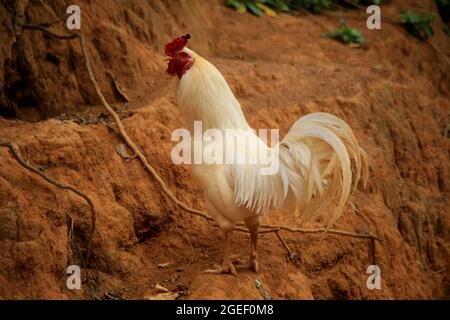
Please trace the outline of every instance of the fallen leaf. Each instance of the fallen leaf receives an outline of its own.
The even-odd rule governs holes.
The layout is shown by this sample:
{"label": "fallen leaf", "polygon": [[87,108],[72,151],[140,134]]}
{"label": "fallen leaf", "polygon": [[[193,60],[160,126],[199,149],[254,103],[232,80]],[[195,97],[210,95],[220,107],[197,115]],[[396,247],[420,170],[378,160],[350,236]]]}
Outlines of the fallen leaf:
{"label": "fallen leaf", "polygon": [[131,156],[130,156],[127,150],[125,145],[124,144],[120,144],[116,146],[116,152],[123,158],[127,159],[131,159],[133,157]]}
{"label": "fallen leaf", "polygon": [[168,262],[166,263],[158,264],[158,267],[162,269],[163,269],[169,266],[171,264]]}
{"label": "fallen leaf", "polygon": [[155,285],[155,290],[157,290],[158,292],[162,292],[166,293],[171,291],[166,288],[158,284]]}
{"label": "fallen leaf", "polygon": [[170,292],[163,292],[165,293],[161,293],[154,295],[152,295],[144,297],[144,299],[149,300],[173,300],[177,299],[180,295],[180,293]]}

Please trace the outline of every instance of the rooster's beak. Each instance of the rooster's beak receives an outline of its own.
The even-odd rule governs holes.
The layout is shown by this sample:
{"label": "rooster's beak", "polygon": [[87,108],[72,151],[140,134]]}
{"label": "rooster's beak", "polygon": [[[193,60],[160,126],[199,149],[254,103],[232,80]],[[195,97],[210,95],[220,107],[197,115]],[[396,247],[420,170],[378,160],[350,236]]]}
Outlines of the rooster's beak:
{"label": "rooster's beak", "polygon": [[163,58],[164,62],[168,63],[171,59],[171,57],[165,57]]}

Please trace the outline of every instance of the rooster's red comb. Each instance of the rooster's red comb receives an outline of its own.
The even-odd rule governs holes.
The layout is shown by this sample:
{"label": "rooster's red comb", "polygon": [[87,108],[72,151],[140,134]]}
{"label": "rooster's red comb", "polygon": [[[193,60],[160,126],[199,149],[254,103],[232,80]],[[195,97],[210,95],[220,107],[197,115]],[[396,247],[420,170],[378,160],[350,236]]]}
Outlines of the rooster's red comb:
{"label": "rooster's red comb", "polygon": [[191,34],[187,34],[180,37],[176,38],[167,44],[166,43],[165,50],[165,54],[172,57],[179,51],[183,49],[186,45],[191,36],[189,35]]}

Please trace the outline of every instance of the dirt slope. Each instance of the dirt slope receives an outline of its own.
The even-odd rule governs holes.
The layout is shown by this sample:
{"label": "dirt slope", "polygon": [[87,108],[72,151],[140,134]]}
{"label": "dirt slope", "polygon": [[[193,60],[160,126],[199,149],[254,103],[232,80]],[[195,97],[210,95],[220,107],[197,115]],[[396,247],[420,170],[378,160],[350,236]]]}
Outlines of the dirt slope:
{"label": "dirt slope", "polygon": [[[238,276],[201,274],[203,270],[219,262],[221,257],[221,235],[202,219],[183,212],[162,194],[157,184],[144,170],[138,160],[126,161],[117,154],[116,147],[122,143],[111,120],[104,112],[88,80],[77,42],[60,42],[33,31],[26,31],[17,39],[12,28],[14,11],[10,1],[0,1],[1,34],[0,77],[0,139],[17,142],[24,158],[60,181],[72,184],[91,195],[99,208],[91,262],[87,265],[91,286],[85,281],[80,291],[66,289],[66,267],[70,264],[82,264],[77,248],[85,250],[90,224],[90,209],[83,199],[58,189],[20,167],[5,148],[0,148],[0,298],[27,298],[85,299],[92,293],[99,298],[143,298],[151,294],[156,283],[183,294],[181,298],[194,299],[215,298],[262,299],[254,280],[261,280],[266,291],[275,299],[412,299],[449,298],[449,202],[450,178],[449,174],[450,68],[450,42],[438,26],[430,45],[415,40],[396,26],[384,22],[380,31],[366,30],[364,13],[352,10],[342,13],[350,25],[363,29],[368,45],[362,49],[352,49],[319,35],[337,26],[337,18],[330,15],[317,17],[284,15],[274,18],[238,14],[224,7],[221,1],[133,1],[80,1],[83,30],[90,40],[90,52],[100,86],[121,116],[128,132],[179,199],[196,208],[205,209],[203,198],[192,182],[185,167],[173,165],[170,159],[171,131],[182,126],[173,97],[174,80],[166,76],[162,53],[164,44],[173,37],[188,32],[192,35],[191,48],[214,63],[225,76],[242,105],[246,117],[254,128],[279,128],[283,136],[295,120],[306,113],[320,111],[333,113],[348,122],[370,157],[371,172],[368,190],[357,190],[337,227],[360,232],[368,230],[387,240],[385,244],[376,244],[376,259],[382,273],[382,290],[367,290],[368,241],[353,238],[282,233],[286,242],[297,254],[296,261],[289,261],[286,251],[273,234],[262,235],[259,250],[261,271],[257,274],[238,267]],[[52,20],[63,14],[69,2],[49,0],[45,2],[30,1],[26,13],[27,20],[36,23]],[[396,18],[400,8],[418,8],[416,1],[394,1],[382,7],[382,13]],[[273,211],[264,220],[269,223],[297,225],[289,211]],[[131,98],[131,103],[123,103],[115,91],[107,70],[112,71]],[[233,240],[233,250],[238,252],[245,247],[249,237],[237,232]],[[69,216],[73,216],[74,244],[69,242],[70,224]],[[434,1],[423,1],[425,11],[434,8]],[[304,227],[320,226],[320,220]]]}

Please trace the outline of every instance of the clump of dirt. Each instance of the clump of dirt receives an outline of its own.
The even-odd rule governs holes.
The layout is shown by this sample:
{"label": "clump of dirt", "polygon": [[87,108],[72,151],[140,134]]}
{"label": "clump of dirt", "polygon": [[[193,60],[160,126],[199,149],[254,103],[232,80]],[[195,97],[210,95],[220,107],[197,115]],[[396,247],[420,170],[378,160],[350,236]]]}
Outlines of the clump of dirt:
{"label": "clump of dirt", "polygon": [[[365,13],[351,10],[340,13],[349,24],[364,30],[368,45],[361,49],[353,49],[319,35],[339,25],[334,14],[312,17],[283,14],[276,18],[242,15],[225,7],[222,1],[136,1],[129,2],[106,1],[102,2],[80,1],[83,31],[88,38],[95,74],[103,92],[119,113],[128,132],[179,199],[196,208],[205,209],[205,203],[185,167],[171,164],[171,131],[182,126],[173,97],[174,80],[166,75],[163,54],[164,44],[175,36],[191,32],[190,47],[216,65],[231,85],[251,125],[256,128],[279,128],[284,135],[295,120],[306,113],[320,111],[333,113],[349,123],[370,158],[371,169],[369,189],[359,189],[336,227],[359,232],[370,231],[387,240],[376,245],[375,263],[381,267],[382,290],[368,290],[366,269],[371,263],[368,241],[334,235],[281,234],[297,256],[289,260],[286,250],[273,234],[262,234],[259,249],[261,271],[257,275],[238,265],[238,276],[202,274],[202,270],[220,262],[222,241],[219,231],[200,218],[182,211],[167,199],[137,159],[125,160],[115,150],[122,142],[112,121],[102,108],[88,79],[78,41],[57,41],[37,31],[26,30],[18,37],[14,30],[15,6],[9,1],[0,1],[0,140],[12,141],[19,145],[23,158],[58,180],[75,186],[92,196],[98,209],[97,227],[93,240],[91,261],[82,261],[89,235],[91,211],[84,199],[57,188],[19,166],[6,149],[0,148],[0,298],[32,299],[143,298],[158,284],[182,294],[181,298],[262,299],[263,295],[256,285],[256,279],[273,299],[424,299],[449,297],[449,143],[449,71],[450,42],[440,29],[440,20],[429,43],[417,41],[394,24],[382,22],[382,30],[365,30]],[[53,20],[65,13],[68,1],[29,2],[25,13],[27,22],[40,23]],[[402,8],[437,12],[433,1],[424,1],[419,9],[415,1],[399,1],[382,6],[383,14],[395,17]],[[84,282],[80,291],[66,288],[66,267],[71,264],[81,265]],[[265,218],[266,223],[298,225],[290,211],[272,211]],[[132,100],[123,104],[114,87],[108,69],[112,72]],[[237,252],[247,245],[248,235],[235,233],[232,248]],[[304,227],[320,226],[319,220]],[[65,33],[63,24],[54,29]]]}

